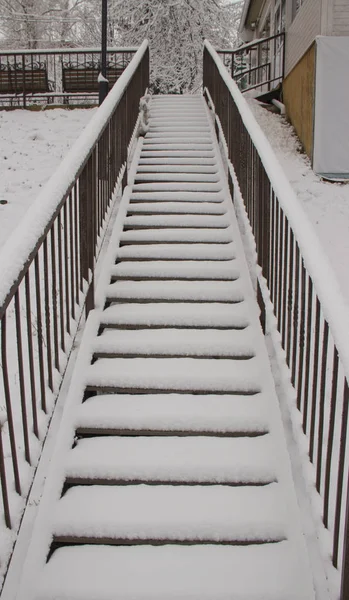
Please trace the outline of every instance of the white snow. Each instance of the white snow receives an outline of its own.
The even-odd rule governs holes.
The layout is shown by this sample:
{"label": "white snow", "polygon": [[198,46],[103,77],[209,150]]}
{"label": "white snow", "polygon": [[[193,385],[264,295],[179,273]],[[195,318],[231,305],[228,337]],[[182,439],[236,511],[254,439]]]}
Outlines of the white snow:
{"label": "white snow", "polygon": [[191,215],[186,214],[182,215],[157,215],[143,215],[127,216],[125,220],[125,228],[138,227],[142,227],[146,228],[153,227],[178,227],[211,228],[227,228],[230,223],[229,219],[224,215],[207,215],[203,214]]}
{"label": "white snow", "polygon": [[173,202],[159,202],[139,202],[141,203],[132,202],[129,207],[128,214],[148,213],[165,214],[200,214],[221,215],[226,213],[224,206],[221,206],[222,203],[203,202],[179,202],[181,201]]}
{"label": "white snow", "polygon": [[95,389],[95,387],[124,389],[140,389],[181,391],[222,392],[248,394],[253,394],[260,391],[263,378],[261,364],[257,357],[247,360],[178,358],[110,358],[97,360],[89,369],[86,375],[86,385]]}
{"label": "white snow", "polygon": [[222,541],[245,542],[253,543],[258,541],[275,542],[285,539],[285,511],[280,487],[275,483],[263,486],[245,486],[235,489],[229,486],[151,486],[142,484],[133,486],[79,486],[70,489],[58,503],[55,513],[53,529],[55,536],[71,536],[130,540],[134,541],[154,539],[173,541],[180,540],[189,540],[218,542]]}
{"label": "white snow", "polygon": [[[75,141],[96,111],[96,108],[67,110],[60,109],[40,111],[19,110],[9,111],[0,111],[0,133],[1,137],[0,148],[0,246],[4,243],[30,206]],[[1,204],[3,200],[7,204]]]}
{"label": "white snow", "polygon": [[234,243],[227,243],[221,244],[213,243],[207,244],[198,242],[194,244],[185,243],[177,244],[174,243],[170,244],[148,244],[140,245],[132,244],[119,248],[117,252],[117,259],[123,259],[136,258],[145,259],[145,258],[157,260],[165,259],[202,260],[230,260],[236,258],[236,251]]}
{"label": "white snow", "polygon": [[182,261],[178,262],[154,261],[142,262],[132,261],[128,262],[124,261],[114,266],[111,273],[112,277],[135,279],[145,279],[150,278],[157,279],[202,279],[233,280],[238,278],[240,273],[236,259],[235,261]]}
{"label": "white snow", "polygon": [[342,291],[349,305],[349,281],[348,272],[349,250],[349,184],[334,183],[326,182],[312,171],[310,161],[306,155],[302,153],[299,141],[292,126],[281,116],[269,112],[261,107],[257,101],[249,98],[248,103],[253,113],[275,152],[295,192],[310,220],[330,261],[332,267],[337,277]]}
{"label": "white snow", "polygon": [[250,318],[246,302],[224,304],[208,303],[210,302],[199,304],[194,302],[188,303],[177,302],[173,304],[160,302],[156,303],[140,304],[135,302],[131,304],[116,304],[109,307],[104,310],[101,316],[102,324],[118,326],[127,325],[181,327],[203,327],[207,328],[214,327],[218,328],[220,327],[243,328],[249,325]]}
{"label": "white snow", "polygon": [[121,394],[100,394],[89,398],[76,409],[75,424],[77,428],[108,429],[122,430],[157,431],[214,432],[226,433],[243,432],[266,433],[268,429],[268,420],[266,412],[267,402],[264,394],[256,394],[247,398],[236,395],[144,394],[140,395],[134,394],[129,395]]}
{"label": "white snow", "polygon": [[251,327],[240,330],[218,330],[210,329],[206,330],[164,329],[121,330],[116,332],[112,329],[106,329],[97,339],[94,345],[94,350],[97,355],[118,355],[122,356],[135,355],[144,356],[148,355],[175,356],[190,356],[238,358],[254,356],[254,337]]}
{"label": "white snow", "polygon": [[141,243],[147,241],[148,243],[161,242],[181,242],[186,243],[190,242],[201,243],[227,243],[232,242],[232,232],[231,227],[226,227],[214,229],[192,228],[189,227],[185,228],[169,228],[129,230],[124,231],[121,236],[121,243],[134,242]]}
{"label": "white snow", "polygon": [[119,281],[112,284],[108,287],[107,296],[109,299],[116,300],[132,299],[139,300],[153,300],[174,301],[178,300],[200,302],[219,302],[232,303],[244,301],[244,295],[243,288],[240,279],[233,281],[217,281],[214,285],[209,281],[184,281],[180,282],[174,281]]}
{"label": "white snow", "polygon": [[305,567],[286,541],[264,547],[255,545],[244,547],[216,547],[211,546],[189,547],[168,546],[160,548],[149,546],[143,547],[120,548],[87,546],[80,549],[79,554],[72,548],[57,550],[45,569],[36,600],[172,600],[232,600],[232,590],[234,590],[234,600],[308,600],[314,597],[312,591],[306,583]]}
{"label": "white snow", "polygon": [[79,440],[77,446],[69,453],[66,465],[66,474],[68,478],[81,478],[129,481],[181,482],[212,483],[227,483],[266,484],[276,481],[277,469],[277,462],[270,434],[252,438],[238,437],[234,438],[204,437],[163,437],[97,437]]}
{"label": "white snow", "polygon": [[157,201],[163,202],[167,201],[198,202],[216,202],[221,203],[224,199],[223,193],[215,193],[204,191],[198,193],[194,191],[161,191],[163,192],[156,191],[154,192],[133,192],[131,196],[131,201],[139,201],[146,200],[154,202]]}

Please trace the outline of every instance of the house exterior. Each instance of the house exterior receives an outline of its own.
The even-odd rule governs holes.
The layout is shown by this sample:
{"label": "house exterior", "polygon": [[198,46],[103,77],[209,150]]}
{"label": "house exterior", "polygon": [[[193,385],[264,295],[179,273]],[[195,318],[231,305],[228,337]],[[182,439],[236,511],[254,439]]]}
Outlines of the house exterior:
{"label": "house exterior", "polygon": [[[285,31],[285,74],[283,84],[283,101],[286,107],[287,116],[295,128],[306,152],[312,160],[314,170],[321,173],[343,175],[349,172],[349,125],[347,121],[349,86],[349,9],[349,0],[245,0],[240,25],[240,37],[246,42],[276,34]],[[344,132],[337,144],[338,158],[331,144],[334,131]],[[325,143],[327,147],[328,160],[323,156]],[[341,161],[339,154],[343,155],[345,150],[345,157]]]}

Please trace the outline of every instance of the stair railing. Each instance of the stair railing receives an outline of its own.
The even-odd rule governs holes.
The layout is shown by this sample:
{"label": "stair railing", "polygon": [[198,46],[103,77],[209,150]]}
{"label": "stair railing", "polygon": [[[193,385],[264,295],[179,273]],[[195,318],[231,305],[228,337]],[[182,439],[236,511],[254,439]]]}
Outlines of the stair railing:
{"label": "stair railing", "polygon": [[263,274],[258,277],[259,298],[265,300],[260,304],[264,319],[269,308],[273,309],[292,383],[297,395],[297,405],[310,458],[313,465],[314,483],[321,502],[323,522],[330,534],[332,549],[331,556],[332,560],[331,577],[338,585],[336,592],[342,600],[349,599],[349,503],[348,484],[349,446],[348,442],[349,362],[349,320],[348,309],[332,269],[314,231],[278,161],[270,145],[255,120],[245,100],[210,43],[205,41],[204,56],[204,87],[224,135],[228,157],[232,164],[230,184],[235,198],[241,193],[255,240],[258,263]]}
{"label": "stair railing", "polygon": [[253,41],[234,50],[217,50],[218,54],[236,82],[241,91],[246,91],[254,89],[259,89],[266,92],[275,87],[283,81],[284,75],[284,57],[285,33],[282,32],[275,35]]}
{"label": "stair railing", "polygon": [[[0,250],[0,477],[2,501],[0,505],[0,534],[13,542],[51,415],[84,306],[87,313],[94,306],[94,292],[93,287],[95,264],[115,196],[115,191],[126,183],[126,163],[129,143],[134,134],[139,112],[139,101],[149,84],[149,48],[145,40],[101,106],[38,197],[13,234]],[[9,554],[0,557],[2,576]]]}

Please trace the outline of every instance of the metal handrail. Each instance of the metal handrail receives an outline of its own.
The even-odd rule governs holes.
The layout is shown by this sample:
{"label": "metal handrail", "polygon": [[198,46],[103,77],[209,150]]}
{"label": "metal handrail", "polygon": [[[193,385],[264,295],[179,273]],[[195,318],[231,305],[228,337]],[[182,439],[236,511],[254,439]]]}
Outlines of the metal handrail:
{"label": "metal handrail", "polygon": [[[282,32],[271,36],[252,41],[237,48],[232,50],[220,49],[217,50],[218,55],[222,58],[224,64],[230,71],[232,78],[237,81],[240,90],[245,91],[258,88],[270,90],[270,82],[281,83],[284,78],[284,55],[285,33]],[[261,61],[269,63],[271,71],[268,77],[264,75],[262,70],[258,72],[262,65]],[[244,79],[241,80],[241,71],[239,71],[242,61],[249,63],[244,70]],[[254,80],[257,74],[257,81]]]}
{"label": "metal handrail", "polygon": [[[256,122],[245,100],[209,42],[205,42],[204,57],[204,85],[211,97],[224,134],[228,153],[247,212],[255,239],[259,265],[268,287],[293,386],[297,394],[297,404],[308,446],[310,460],[313,464],[317,491],[323,504],[323,523],[332,536],[332,563],[342,577],[340,597],[345,600],[349,597],[349,502],[347,465],[349,460],[349,450],[347,442],[349,397],[349,346],[348,341],[349,321],[348,308],[328,260],[307,217],[266,138]],[[264,279],[258,278],[262,288]]]}
{"label": "metal handrail", "polygon": [[[145,40],[107,97],[18,226],[0,250],[0,398],[5,400],[5,414],[0,410],[0,479],[2,495],[3,517],[8,529],[17,530],[20,515],[13,512],[22,495],[22,510],[29,490],[28,469],[34,469],[63,376],[78,324],[85,308],[87,314],[94,306],[94,274],[97,257],[117,188],[125,184],[128,145],[133,135],[139,112],[139,100],[149,85],[149,48]],[[1,556],[0,564],[3,570],[7,557]]]}

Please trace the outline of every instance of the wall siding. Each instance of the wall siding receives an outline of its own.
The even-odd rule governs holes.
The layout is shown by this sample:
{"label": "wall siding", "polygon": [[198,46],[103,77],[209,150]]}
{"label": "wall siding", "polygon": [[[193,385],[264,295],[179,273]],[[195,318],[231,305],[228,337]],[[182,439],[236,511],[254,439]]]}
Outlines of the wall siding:
{"label": "wall siding", "polygon": [[286,107],[287,115],[295,129],[302,143],[306,153],[311,159],[313,148],[313,128],[314,106],[315,80],[315,43],[308,50],[292,71],[288,74],[283,83],[283,101]]}
{"label": "wall siding", "polygon": [[288,75],[300,59],[314,41],[316,36],[321,34],[321,0],[306,0],[300,8],[295,18],[288,29],[286,36],[285,74]]}
{"label": "wall siding", "polygon": [[348,0],[334,0],[333,8],[332,21],[332,35],[345,36],[349,36],[349,5]]}

